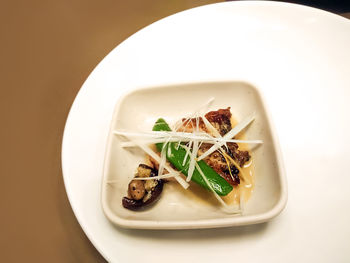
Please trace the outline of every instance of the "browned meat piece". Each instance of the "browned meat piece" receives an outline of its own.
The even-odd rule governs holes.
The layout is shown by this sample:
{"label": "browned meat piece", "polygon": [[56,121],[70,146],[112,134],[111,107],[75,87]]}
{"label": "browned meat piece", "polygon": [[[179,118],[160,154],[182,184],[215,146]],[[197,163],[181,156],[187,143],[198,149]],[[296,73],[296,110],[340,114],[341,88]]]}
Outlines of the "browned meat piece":
{"label": "browned meat piece", "polygon": [[[215,151],[203,160],[228,182],[232,185],[236,185],[240,183],[239,171],[235,165],[228,163],[224,157],[219,151]],[[205,116],[212,125],[217,129],[221,136],[223,136],[232,129],[231,119],[232,115],[229,108],[225,109],[221,109],[214,111],[208,112]],[[222,147],[226,152],[232,159],[236,160],[238,164],[242,167],[250,158],[249,151],[240,151],[237,143],[227,143],[228,149]],[[178,130],[180,131],[193,132],[196,127],[197,121],[196,117],[188,120],[186,119],[182,119],[183,126]],[[203,143],[200,148],[198,152],[199,156],[208,150],[212,145],[212,144]],[[204,132],[208,132],[202,118],[198,118],[199,122],[199,129]]]}
{"label": "browned meat piece", "polygon": [[[182,125],[178,130],[178,131],[183,132],[193,132],[196,128],[197,123],[197,119],[196,118],[192,118],[188,119],[184,118],[182,120]],[[198,125],[199,130],[204,132],[208,132],[206,127],[204,123],[202,118],[200,116],[198,119],[199,122]]]}
{"label": "browned meat piece", "polygon": [[[224,157],[220,152],[216,151],[215,151],[203,160],[211,167],[228,182],[232,185],[236,185],[240,183],[240,179],[238,175],[239,171],[233,164],[230,164],[231,174],[228,165]],[[202,145],[199,150],[198,154],[201,155],[206,151],[213,145],[209,144],[202,144]]]}
{"label": "browned meat piece", "polygon": [[244,164],[250,160],[250,155],[248,151],[243,151],[237,150],[239,151],[234,152],[234,155],[240,166],[243,167]]}
{"label": "browned meat piece", "polygon": [[231,120],[232,115],[230,111],[230,107],[226,108],[228,109],[220,109],[216,111],[212,111],[207,113],[205,116],[212,125],[218,130],[221,135],[222,136],[223,136],[232,129]]}
{"label": "browned meat piece", "polygon": [[238,144],[236,143],[228,142],[227,145],[232,152],[234,152],[238,150]]}
{"label": "browned meat piece", "polygon": [[244,151],[238,150],[238,145],[235,143],[229,143],[227,144],[229,149],[227,152],[233,159],[237,160],[238,164],[239,162],[240,167],[243,167],[244,164],[250,160],[250,155],[248,151]]}
{"label": "browned meat piece", "polygon": [[[230,170],[226,160],[220,152],[216,151],[203,160],[210,166],[227,181],[232,185],[236,185],[240,183],[240,179],[238,175],[239,171],[233,164],[230,164]],[[221,109],[214,111],[208,112],[205,116],[208,120],[219,132],[221,136],[223,136],[232,129],[231,119],[232,115],[229,108],[225,109]],[[223,148],[230,157],[236,160],[241,167],[243,166],[245,162],[249,161],[250,156],[248,151],[242,151],[238,150],[238,144],[234,143],[227,143],[228,149]],[[202,154],[212,146],[207,144],[202,144],[199,154],[200,155]]]}

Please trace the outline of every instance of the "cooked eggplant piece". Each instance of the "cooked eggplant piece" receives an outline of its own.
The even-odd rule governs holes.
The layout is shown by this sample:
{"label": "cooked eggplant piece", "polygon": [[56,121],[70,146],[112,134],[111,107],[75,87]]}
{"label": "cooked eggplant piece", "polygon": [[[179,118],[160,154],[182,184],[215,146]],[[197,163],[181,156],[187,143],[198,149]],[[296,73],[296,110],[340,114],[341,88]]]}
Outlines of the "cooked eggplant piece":
{"label": "cooked eggplant piece", "polygon": [[137,169],[137,176],[140,177],[152,177],[157,175],[157,170],[156,170],[153,168],[149,166],[144,164],[140,164]]}
{"label": "cooked eggplant piece", "polygon": [[[132,180],[129,184],[128,197],[124,197],[122,200],[123,207],[133,211],[141,210],[152,204],[159,199],[161,193],[163,189],[163,180]],[[144,164],[140,164],[137,170],[137,173],[135,177],[153,177],[157,175],[157,170],[151,167]]]}
{"label": "cooked eggplant piece", "polygon": [[146,184],[142,181],[138,180],[132,180],[129,184],[129,193],[132,199],[137,200],[143,199],[143,196],[144,198],[146,192],[144,184]]}

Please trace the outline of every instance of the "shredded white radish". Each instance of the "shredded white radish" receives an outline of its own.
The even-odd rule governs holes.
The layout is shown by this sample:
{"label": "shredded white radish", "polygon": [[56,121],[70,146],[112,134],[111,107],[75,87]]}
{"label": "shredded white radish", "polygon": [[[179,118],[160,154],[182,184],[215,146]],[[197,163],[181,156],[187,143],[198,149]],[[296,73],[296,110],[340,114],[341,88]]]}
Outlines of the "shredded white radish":
{"label": "shredded white radish", "polygon": [[[176,173],[179,175],[175,176],[175,178],[180,185],[185,189],[186,189],[190,186],[189,185],[179,174],[181,174],[170,166],[166,164],[164,166],[167,171],[171,173]],[[161,161],[159,156],[151,149],[147,146],[141,143],[136,142],[138,141],[133,141],[135,144],[154,159],[155,160],[159,163]]]}
{"label": "shredded white radish", "polygon": [[[173,138],[169,140],[170,139],[163,138],[165,139],[153,139],[155,140],[150,139],[142,140],[137,140],[145,144],[153,144],[169,142],[179,142],[179,139]],[[232,140],[226,140],[225,142],[239,143],[246,144],[261,144],[264,142],[261,140],[238,140],[234,139]],[[214,144],[218,142],[223,142],[223,140],[214,140],[210,138],[202,139],[199,137],[195,139],[202,142],[200,143],[205,143]],[[120,142],[120,146],[124,148],[133,147],[137,146],[136,144],[130,141]],[[194,139],[183,139],[182,143],[183,142],[190,142]]]}
{"label": "shredded white radish", "polygon": [[156,180],[161,179],[170,178],[178,176],[178,172],[177,174],[171,173],[167,173],[169,174],[158,175],[160,176],[148,177],[136,177],[132,179],[134,180]]}
{"label": "shredded white radish", "polygon": [[247,168],[252,164],[252,159],[250,159],[250,160],[247,164],[243,164],[245,165],[242,167]]}
{"label": "shredded white radish", "polygon": [[201,169],[197,163],[195,164],[196,168],[199,172],[202,178],[205,182],[209,188],[213,193],[217,199],[222,205],[226,207],[227,205],[218,194],[217,194],[208,180]]}
{"label": "shredded white radish", "polygon": [[[171,138],[170,136],[168,139],[163,145],[161,152],[161,160],[159,164],[158,171],[158,176],[162,175],[164,170],[164,166],[166,162],[167,156],[167,154],[169,155],[170,155],[169,150],[171,153],[171,149],[172,148],[168,147],[168,143]],[[166,153],[166,150],[168,150],[168,152]]]}
{"label": "shredded white radish", "polygon": [[[204,115],[203,114],[202,118],[205,125],[208,130],[211,131],[214,136],[214,137],[218,138],[222,138],[221,134],[220,134],[216,128],[212,126],[212,125]],[[224,145],[226,148],[227,150],[227,141],[225,141]]]}
{"label": "shredded white radish", "polygon": [[192,113],[188,119],[192,118],[197,115],[200,115],[201,112],[204,112],[208,110],[208,109],[211,105],[215,99],[214,97],[211,97],[208,101],[199,107]]}
{"label": "shredded white radish", "polygon": [[[252,114],[239,123],[224,136],[223,135],[223,139],[230,139],[234,137],[236,135],[242,130],[250,123],[255,119],[255,114]],[[198,160],[201,160],[205,158],[222,146],[225,143],[223,142],[216,142],[211,148],[198,158]]]}
{"label": "shredded white radish", "polygon": [[238,209],[232,210],[230,208],[222,199],[215,191],[210,183],[197,163],[196,164],[196,168],[199,172],[201,176],[209,188],[216,198],[222,205],[224,207],[224,211],[230,213],[234,214],[238,214],[242,212],[242,211]]}
{"label": "shredded white radish", "polygon": [[215,99],[214,97],[211,97],[209,100],[195,111],[195,114],[200,114],[202,110],[203,111],[206,112],[211,105]]}
{"label": "shredded white radish", "polygon": [[166,146],[168,145],[164,144],[163,145],[161,152],[160,160],[158,170],[158,176],[162,175],[164,170],[164,166],[166,162]]}
{"label": "shredded white radish", "polygon": [[198,148],[200,149],[203,143],[203,141],[200,141]]}
{"label": "shredded white radish", "polygon": [[[175,177],[179,174],[178,173],[174,174],[175,173],[166,173],[168,174],[159,175],[161,176],[147,177],[135,177],[131,179],[133,180],[156,180],[170,178]],[[110,180],[105,183],[112,184],[116,184],[120,183],[120,180]]]}
{"label": "shredded white radish", "polygon": [[195,164],[197,160],[198,145],[198,141],[196,140],[194,140],[193,143],[193,148],[191,153],[190,154],[190,161],[188,173],[186,180],[188,183],[191,179],[195,168]]}
{"label": "shredded white radish", "polygon": [[[145,142],[154,143],[160,143],[165,142],[169,140],[169,142],[179,142],[180,138],[183,142],[187,142],[192,140],[196,140],[216,144],[214,143],[218,143],[223,142],[223,143],[230,142],[238,143],[257,144],[261,144],[264,142],[261,140],[245,140],[231,139],[227,139],[223,137],[219,138],[210,136],[209,134],[202,134],[198,135],[190,133],[183,133],[181,132],[168,134],[166,135],[161,134],[157,135],[158,134],[152,134],[154,135],[140,133],[136,136],[133,136],[134,132],[133,134],[132,132],[130,136],[125,132],[124,132],[123,136],[132,137],[146,137]],[[131,147],[135,145],[131,142],[122,142],[121,145],[123,147]]]}
{"label": "shredded white radish", "polygon": [[[182,164],[184,166],[186,162],[188,155],[189,157],[190,152],[188,151],[187,150]],[[188,147],[191,148],[192,146],[193,141],[190,141]]]}
{"label": "shredded white radish", "polygon": [[[180,127],[182,127],[184,122],[180,121],[182,122],[179,122],[176,126],[175,124],[175,129],[174,129],[176,133]],[[177,151],[181,142],[181,138],[179,141],[178,139],[178,143],[176,147],[176,149]],[[188,122],[189,118],[188,118],[184,121],[187,122]],[[185,128],[187,125],[186,123],[186,125]]]}
{"label": "shredded white radish", "polygon": [[170,156],[172,155],[172,151],[171,147],[168,147],[167,150],[167,155]]}
{"label": "shredded white radish", "polygon": [[160,138],[174,136],[186,138],[190,138],[193,136],[197,136],[199,135],[204,136],[211,136],[204,132],[198,133],[198,135],[195,135],[192,133],[187,132],[169,131],[156,131],[136,132],[130,132],[118,130],[114,130],[113,133],[117,135],[121,135],[129,137],[137,137],[156,138]]}
{"label": "shredded white radish", "polygon": [[232,158],[227,154],[226,155],[224,151],[221,147],[220,149],[223,155],[224,153],[225,155],[235,166],[239,171],[240,173],[240,177],[244,180],[246,184],[251,184],[250,178],[249,180],[238,163]]}
{"label": "shredded white radish", "polygon": [[219,138],[223,137],[221,135],[216,128],[212,126],[212,125],[204,115],[203,114],[202,118],[205,125],[209,131],[210,132],[216,137]]}
{"label": "shredded white radish", "polygon": [[[193,140],[193,146],[192,151],[190,157],[190,161],[188,173],[186,180],[188,183],[191,179],[195,168],[195,164],[197,160],[197,156],[199,148],[199,144],[198,140]],[[196,122],[195,135],[199,133],[199,118],[200,117],[196,116]]]}
{"label": "shredded white radish", "polygon": [[[206,111],[210,105],[211,105],[215,98],[213,97],[206,102],[206,103],[200,107],[192,114],[183,121],[180,122],[175,130],[175,132],[177,132],[179,128],[183,127],[184,131],[190,122],[191,122],[193,128],[193,124],[192,119],[195,115],[197,119],[197,132],[199,131],[198,126],[199,125],[198,118],[199,113],[203,110],[205,110]],[[180,139],[176,149],[178,149],[180,145],[180,143],[184,140]],[[205,134],[204,132],[203,134]]]}

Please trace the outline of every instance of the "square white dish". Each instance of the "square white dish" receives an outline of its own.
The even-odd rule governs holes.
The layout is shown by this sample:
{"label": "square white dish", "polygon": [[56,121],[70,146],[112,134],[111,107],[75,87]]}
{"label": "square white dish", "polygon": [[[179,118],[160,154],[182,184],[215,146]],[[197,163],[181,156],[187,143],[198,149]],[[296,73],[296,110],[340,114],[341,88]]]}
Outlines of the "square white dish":
{"label": "square white dish", "polygon": [[[104,213],[111,222],[121,227],[143,229],[188,229],[224,227],[259,223],[267,221],[278,215],[284,209],[287,199],[286,179],[281,156],[276,136],[263,99],[257,88],[245,82],[224,82],[193,83],[158,87],[140,88],[126,94],[120,99],[115,108],[110,128],[105,157],[104,172],[102,186],[102,205]],[[255,175],[255,187],[251,197],[244,205],[244,211],[242,215],[234,215],[223,212],[219,207],[211,206],[196,199],[192,199],[182,191],[170,184],[165,184],[161,199],[148,210],[135,212],[125,209],[122,205],[122,199],[127,193],[127,185],[133,177],[137,166],[145,160],[145,154],[136,148],[131,150],[120,147],[121,139],[112,134],[114,130],[119,129],[134,131],[150,131],[155,121],[162,116],[170,124],[192,112],[213,96],[215,99],[209,110],[231,107],[232,115],[239,121],[254,112],[256,113],[256,119],[245,132],[247,139],[262,139],[265,144],[252,150]],[[118,181],[121,183],[110,185],[107,181]]]}

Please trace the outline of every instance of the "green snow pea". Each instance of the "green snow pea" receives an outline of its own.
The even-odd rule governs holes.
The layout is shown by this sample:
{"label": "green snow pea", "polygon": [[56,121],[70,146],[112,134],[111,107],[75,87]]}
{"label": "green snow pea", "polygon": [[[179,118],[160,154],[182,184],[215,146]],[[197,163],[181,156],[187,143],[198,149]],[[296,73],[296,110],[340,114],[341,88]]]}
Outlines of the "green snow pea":
{"label": "green snow pea", "polygon": [[[217,194],[221,196],[224,196],[231,192],[233,188],[230,184],[211,168],[205,161],[201,160],[202,161],[196,162]],[[171,163],[181,172],[186,176],[188,176],[189,165],[190,163],[190,159],[188,156],[186,161],[183,166],[183,161],[186,154],[186,150],[181,147],[177,147],[178,143],[176,142],[170,142],[165,145],[166,149],[166,156],[167,160]],[[164,119],[159,118],[153,127],[153,131],[171,131],[171,129]],[[197,169],[195,167],[191,180],[203,187],[209,190],[208,186]],[[157,150],[161,152],[163,148],[164,143],[156,143]]]}

